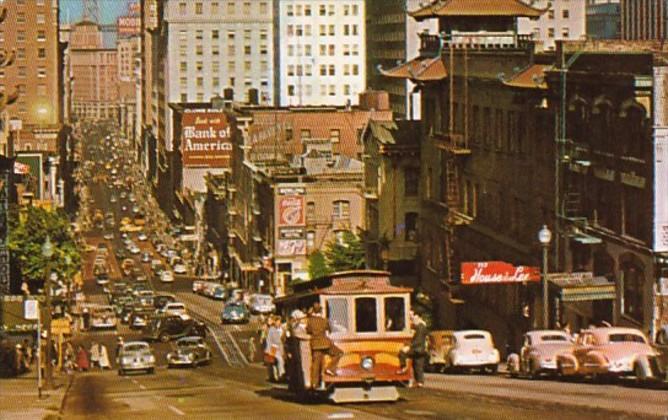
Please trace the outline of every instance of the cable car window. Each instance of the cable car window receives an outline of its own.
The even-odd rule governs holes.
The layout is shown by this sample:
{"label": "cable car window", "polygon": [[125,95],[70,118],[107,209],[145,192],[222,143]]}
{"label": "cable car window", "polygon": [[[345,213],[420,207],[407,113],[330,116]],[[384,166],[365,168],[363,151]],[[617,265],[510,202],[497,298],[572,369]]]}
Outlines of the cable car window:
{"label": "cable car window", "polygon": [[405,328],[405,302],[403,298],[399,297],[389,297],[384,299],[385,311],[385,331],[403,331]]}
{"label": "cable car window", "polygon": [[349,331],[348,309],[348,300],[345,298],[331,298],[327,300],[327,315],[330,325],[332,333],[340,333]]}
{"label": "cable car window", "polygon": [[378,330],[377,325],[377,316],[376,299],[364,297],[355,299],[356,332],[375,332]]}

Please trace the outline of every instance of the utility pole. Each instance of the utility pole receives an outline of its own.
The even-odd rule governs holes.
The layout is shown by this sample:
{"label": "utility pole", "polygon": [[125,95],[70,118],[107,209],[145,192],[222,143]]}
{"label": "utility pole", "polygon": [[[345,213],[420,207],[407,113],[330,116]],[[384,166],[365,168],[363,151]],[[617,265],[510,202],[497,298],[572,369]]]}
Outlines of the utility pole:
{"label": "utility pole", "polygon": [[46,295],[46,299],[45,303],[46,307],[46,319],[45,323],[46,335],[46,345],[45,354],[46,358],[45,363],[45,388],[48,389],[52,387],[53,371],[51,362],[52,358],[51,351],[52,345],[51,322],[52,324],[51,305],[51,258],[53,255],[53,246],[49,237],[48,234],[42,248],[42,255],[46,258],[45,281],[44,291]]}

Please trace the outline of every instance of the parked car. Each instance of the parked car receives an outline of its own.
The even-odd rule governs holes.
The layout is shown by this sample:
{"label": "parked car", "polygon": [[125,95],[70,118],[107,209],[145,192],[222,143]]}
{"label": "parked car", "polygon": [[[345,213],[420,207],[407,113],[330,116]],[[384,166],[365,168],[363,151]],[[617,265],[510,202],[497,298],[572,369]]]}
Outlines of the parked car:
{"label": "parked car", "polygon": [[481,330],[461,330],[452,333],[453,341],[453,345],[449,352],[446,362],[446,368],[465,371],[480,370],[489,373],[493,373],[497,371],[500,360],[500,356],[499,352],[495,347],[491,334],[487,331]]}
{"label": "parked car", "polygon": [[100,286],[104,286],[110,283],[110,279],[108,274],[105,270],[104,272],[99,272],[96,276],[96,284]]}
{"label": "parked car", "polygon": [[141,262],[144,263],[149,263],[151,260],[151,256],[150,252],[143,252],[141,256]]}
{"label": "parked car", "polygon": [[91,328],[95,329],[112,328],[116,328],[117,322],[116,313],[113,307],[109,305],[104,305],[100,306],[91,308]]}
{"label": "parked car", "polygon": [[571,351],[561,353],[557,357],[557,371],[560,376],[589,376],[594,378],[603,377],[612,377],[633,376],[640,381],[659,378],[661,376],[659,364],[659,353],[648,344],[648,340],[641,331],[633,328],[611,327],[595,327],[583,331],[578,335],[574,347]]}
{"label": "parked car", "polygon": [[112,241],[114,236],[112,232],[106,232],[103,236],[103,239]]}
{"label": "parked car", "polygon": [[275,307],[272,296],[265,294],[255,294],[250,297],[250,312],[254,314],[268,314],[274,312],[276,308]]}
{"label": "parked car", "polygon": [[128,248],[128,252],[129,250],[130,254],[135,255],[139,254],[141,251],[141,250],[136,244],[132,243]]}
{"label": "parked car", "polygon": [[202,337],[194,336],[179,338],[175,343],[176,350],[167,354],[168,367],[185,366],[190,366],[192,367],[210,363],[212,355],[212,353],[208,346]]}
{"label": "parked car", "polygon": [[571,352],[574,346],[574,340],[572,336],[563,330],[536,330],[527,332],[524,336],[523,345],[518,355],[514,353],[508,356],[507,363],[507,369],[510,375],[514,377],[522,375],[537,378],[543,374],[555,375],[557,372],[557,356],[562,353],[567,352]]}
{"label": "parked car", "polygon": [[162,309],[165,305],[172,302],[176,302],[176,296],[172,294],[166,293],[159,293],[155,295],[153,300],[153,304],[156,310]]}
{"label": "parked car", "polygon": [[162,342],[166,342],[170,340],[187,336],[197,336],[206,337],[206,327],[202,322],[198,321],[187,315],[182,314],[178,315],[174,314],[164,314],[154,317],[152,320],[142,331],[144,337],[150,340],[158,340]]}
{"label": "parked car", "polygon": [[143,242],[148,240],[148,236],[145,233],[141,232],[137,235],[137,238],[138,240]]}
{"label": "parked car", "polygon": [[148,343],[141,341],[134,341],[123,344],[118,355],[118,366],[119,364],[118,374],[123,375],[130,371],[145,371],[150,374],[154,373],[155,367],[155,357]]}
{"label": "parked car", "polygon": [[449,355],[454,346],[455,340],[452,330],[434,330],[429,333],[427,344],[428,357],[426,367],[430,371],[445,371],[450,366]]}
{"label": "parked car", "polygon": [[160,274],[160,281],[164,283],[170,283],[174,281],[174,276],[171,270],[163,270]]}
{"label": "parked car", "polygon": [[226,288],[221,285],[214,285],[212,289],[210,297],[216,300],[224,300],[228,298],[228,293]]}
{"label": "parked car", "polygon": [[221,315],[221,319],[223,324],[230,323],[248,323],[250,319],[250,313],[245,303],[236,301],[228,301],[225,306]]}

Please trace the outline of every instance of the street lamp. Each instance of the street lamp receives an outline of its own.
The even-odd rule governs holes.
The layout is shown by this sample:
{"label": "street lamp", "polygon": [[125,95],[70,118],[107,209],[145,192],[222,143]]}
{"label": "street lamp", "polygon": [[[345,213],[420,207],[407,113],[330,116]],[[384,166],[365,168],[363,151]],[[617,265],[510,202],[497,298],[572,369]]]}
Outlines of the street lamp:
{"label": "street lamp", "polygon": [[543,317],[542,316],[543,329],[548,329],[548,319],[549,315],[548,310],[548,281],[547,277],[548,273],[548,250],[552,237],[552,233],[546,225],[543,225],[538,234],[538,239],[542,246],[543,250],[542,282],[542,295]]}
{"label": "street lamp", "polygon": [[[51,350],[52,346],[51,323],[52,319],[51,312],[51,280],[50,276],[51,268],[51,258],[54,253],[54,248],[49,236],[48,234],[42,248],[42,256],[46,258],[45,281],[45,285],[44,289],[46,296],[46,320],[45,324],[47,343],[46,342],[45,357],[46,357],[45,364],[45,383],[47,390],[52,385],[52,379]],[[38,349],[38,354],[41,354],[41,348]],[[41,370],[41,360],[39,368]]]}

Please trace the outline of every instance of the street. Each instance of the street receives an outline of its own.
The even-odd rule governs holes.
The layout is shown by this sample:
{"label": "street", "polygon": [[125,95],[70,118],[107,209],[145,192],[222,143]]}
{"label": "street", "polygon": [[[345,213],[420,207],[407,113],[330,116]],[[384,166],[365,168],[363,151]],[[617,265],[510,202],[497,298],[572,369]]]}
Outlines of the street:
{"label": "street", "polygon": [[[135,258],[155,290],[170,292],[186,304],[189,314],[206,323],[209,331],[206,340],[213,353],[212,364],[194,369],[167,369],[166,354],[173,349],[173,343],[151,343],[157,361],[155,374],[119,376],[116,371],[116,362],[112,359],[112,369],[104,371],[97,369],[76,375],[64,406],[64,418],[283,418],[287,419],[336,418],[470,418],[481,419],[512,418],[540,419],[583,418],[664,418],[668,413],[668,390],[635,387],[628,383],[602,384],[545,380],[511,379],[502,373],[494,376],[474,375],[428,374],[425,389],[403,389],[398,403],[384,403],[334,405],[324,401],[298,402],[287,390],[285,385],[266,382],[267,372],[249,348],[252,341],[258,343],[259,320],[255,317],[246,325],[220,325],[220,316],[223,303],[192,293],[192,276],[177,276],[173,284],[157,281],[147,265]],[[119,335],[127,342],[141,339],[141,332],[120,324],[115,330],[86,331],[73,339],[87,347],[94,341],[104,344],[111,352]],[[109,185],[87,179],[93,201],[89,211],[113,212],[118,227],[122,217],[130,215],[121,208],[130,204],[123,200],[111,204]],[[105,304],[107,299],[102,288],[96,284],[92,269],[94,253],[89,252],[84,263],[84,291],[89,302]],[[112,280],[122,278],[114,252],[123,245],[116,229],[109,254]],[[89,145],[97,145],[96,152],[84,151],[85,158],[99,162],[111,162],[110,150],[100,146],[99,139],[92,139]],[[146,214],[150,216],[159,212],[140,192],[143,187],[134,182],[133,191]],[[135,169],[119,146],[116,150],[121,171],[130,175]],[[94,228],[84,234],[88,244],[95,246],[102,240],[104,229]],[[137,241],[142,251],[151,252],[154,259],[157,253],[149,241]],[[153,220],[148,216],[145,228],[150,231]]]}

